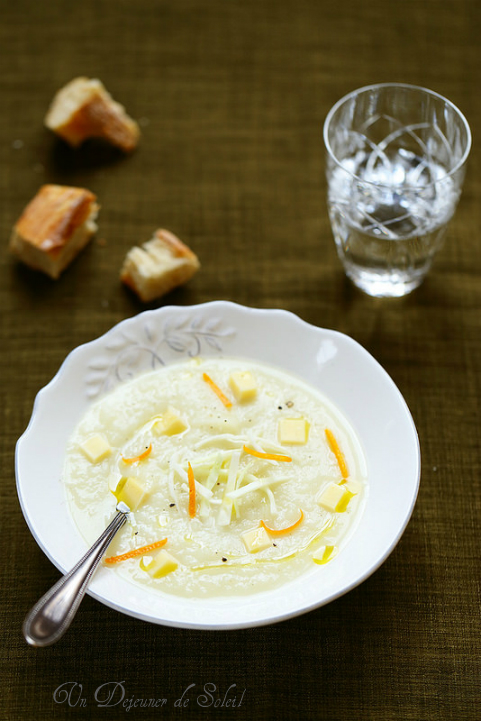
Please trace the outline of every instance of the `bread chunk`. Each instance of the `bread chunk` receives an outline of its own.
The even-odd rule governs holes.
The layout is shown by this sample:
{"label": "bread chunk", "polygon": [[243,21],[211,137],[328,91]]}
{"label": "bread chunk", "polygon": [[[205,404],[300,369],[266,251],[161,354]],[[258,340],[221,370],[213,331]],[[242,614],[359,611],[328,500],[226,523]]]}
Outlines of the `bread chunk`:
{"label": "bread chunk", "polygon": [[126,256],[121,272],[121,280],[134,291],[142,301],[147,302],[164,295],[176,287],[188,281],[200,267],[200,263],[196,255],[181,241],[174,235],[165,229],[157,229],[151,240],[138,247],[133,247]]}
{"label": "bread chunk", "polygon": [[78,146],[86,139],[95,137],[102,138],[126,152],[132,151],[137,145],[140,134],[139,125],[126,114],[124,107],[115,101],[107,91],[100,80],[83,77],[78,77],[71,81],[57,92],[48,111],[44,121],[46,126],[74,147]]}
{"label": "bread chunk", "polygon": [[54,279],[58,278],[63,271],[86,245],[97,229],[95,221],[99,207],[96,202],[96,196],[87,189],[55,185],[44,185],[26,207],[14,227],[10,240],[10,250],[22,261],[34,269],[42,271]]}

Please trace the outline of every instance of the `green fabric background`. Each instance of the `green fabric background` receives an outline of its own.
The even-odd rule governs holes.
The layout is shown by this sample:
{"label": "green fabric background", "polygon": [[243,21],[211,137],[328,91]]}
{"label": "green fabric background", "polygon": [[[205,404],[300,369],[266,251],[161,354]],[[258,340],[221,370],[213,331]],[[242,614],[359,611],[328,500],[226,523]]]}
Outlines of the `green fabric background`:
{"label": "green fabric background", "polygon": [[[0,717],[8,720],[77,718],[124,719],[125,708],[97,709],[94,692],[103,683],[123,680],[129,698],[167,697],[169,703],[160,710],[131,709],[135,718],[214,718],[406,721],[477,721],[480,717],[480,488],[481,172],[477,136],[481,126],[481,5],[475,0],[242,0],[65,0],[0,2],[0,227],[4,242],[0,260],[1,398],[0,470],[2,562]],[[387,562],[364,584],[330,605],[279,625],[246,631],[210,633],[157,627],[124,616],[87,597],[72,628],[59,644],[44,650],[30,649],[23,640],[20,626],[29,607],[59,576],[35,542],[21,514],[15,488],[14,447],[29,421],[36,393],[51,379],[70,350],[144,308],[118,281],[119,268],[129,247],[147,240],[157,226],[172,230],[198,253],[203,268],[189,284],[161,300],[161,304],[187,305],[222,298],[257,307],[288,308],[310,323],[348,333],[368,349],[387,370],[407,400],[419,432],[422,452],[422,481],[417,505],[405,534]],[[425,284],[405,300],[383,301],[361,296],[346,280],[336,256],[326,211],[322,124],[331,105],[346,92],[363,85],[384,80],[427,85],[453,100],[470,119],[474,140],[464,192],[446,244]],[[81,185],[97,193],[101,204],[99,235],[56,283],[21,266],[7,252],[10,230],[27,202],[45,181]],[[71,151],[43,127],[43,118],[54,92],[73,76],[100,77],[116,99],[142,124],[139,149],[128,158],[96,143]],[[245,694],[240,709],[202,708],[194,700],[208,682],[224,693],[232,683]],[[82,684],[88,707],[54,703],[54,689],[68,681]],[[182,710],[173,704],[192,683],[190,704]]]}

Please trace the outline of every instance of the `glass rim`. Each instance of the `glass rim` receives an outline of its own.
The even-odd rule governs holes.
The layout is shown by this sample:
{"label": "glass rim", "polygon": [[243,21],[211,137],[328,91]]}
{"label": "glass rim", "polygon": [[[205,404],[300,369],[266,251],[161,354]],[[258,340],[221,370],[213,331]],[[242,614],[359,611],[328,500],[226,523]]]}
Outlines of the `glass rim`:
{"label": "glass rim", "polygon": [[[394,186],[384,183],[366,180],[360,177],[346,168],[333,152],[328,137],[328,131],[333,116],[340,106],[344,104],[353,97],[371,90],[386,88],[404,88],[411,90],[420,91],[437,99],[442,101],[450,107],[461,120],[465,128],[467,139],[466,147],[461,158],[455,166],[441,178],[435,180],[423,187],[429,187],[445,181],[459,171],[466,162],[470,152],[472,144],[472,133],[468,122],[465,116],[462,112],[454,103],[444,96],[425,87],[406,83],[388,82],[363,86],[348,93],[339,99],[332,107],[328,113],[324,122],[323,129],[323,136],[325,147],[330,157],[336,164],[340,168],[357,180],[367,185],[384,188],[391,188]],[[402,185],[403,190],[415,189],[420,186],[416,186]]]}

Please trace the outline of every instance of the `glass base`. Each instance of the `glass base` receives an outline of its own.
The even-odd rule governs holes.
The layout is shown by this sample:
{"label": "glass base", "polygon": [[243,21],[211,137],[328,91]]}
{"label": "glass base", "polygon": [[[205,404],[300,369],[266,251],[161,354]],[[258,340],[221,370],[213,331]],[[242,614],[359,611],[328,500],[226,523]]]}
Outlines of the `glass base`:
{"label": "glass base", "polygon": [[358,288],[365,293],[373,297],[380,297],[389,298],[402,297],[410,293],[422,283],[425,277],[425,273],[417,275],[413,277],[404,277],[401,275],[392,275],[388,273],[379,273],[371,271],[347,268],[345,270],[347,276],[354,284]]}

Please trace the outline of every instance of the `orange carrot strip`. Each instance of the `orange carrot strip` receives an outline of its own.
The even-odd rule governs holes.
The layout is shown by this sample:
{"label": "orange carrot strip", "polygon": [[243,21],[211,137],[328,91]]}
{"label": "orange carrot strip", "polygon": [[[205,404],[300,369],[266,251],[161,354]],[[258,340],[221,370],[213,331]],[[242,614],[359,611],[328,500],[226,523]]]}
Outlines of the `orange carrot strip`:
{"label": "orange carrot strip", "polygon": [[210,377],[207,373],[203,373],[203,379],[211,388],[217,395],[226,408],[230,408],[232,405],[232,403],[217,385]]}
{"label": "orange carrot strip", "polygon": [[268,460],[273,460],[285,462],[291,462],[292,458],[288,456],[270,453],[259,452],[244,445],[243,449],[245,453],[252,455],[256,457]]}
{"label": "orange carrot strip", "polygon": [[126,458],[122,456],[122,459],[124,463],[131,464],[144,460],[151,453],[152,449],[152,444],[150,444],[148,448],[142,453],[139,455],[134,457]]}
{"label": "orange carrot strip", "polygon": [[110,557],[105,559],[105,563],[112,565],[135,557],[149,553],[154,550],[163,546],[167,543],[167,537],[165,539],[155,542],[120,555]]}
{"label": "orange carrot strip", "polygon": [[343,479],[348,477],[349,473],[345,459],[344,455],[340,449],[335,437],[330,429],[325,429],[325,433],[330,447],[335,456],[339,466]]}
{"label": "orange carrot strip", "polygon": [[302,509],[300,509],[300,516],[298,520],[294,523],[288,527],[281,529],[272,529],[266,525],[262,519],[261,524],[268,533],[272,535],[277,536],[289,533],[297,528],[304,519],[304,514]]}
{"label": "orange carrot strip", "polygon": [[195,517],[196,513],[196,497],[195,480],[193,470],[189,461],[188,466],[188,472],[189,494],[189,500],[188,511],[191,518]]}

